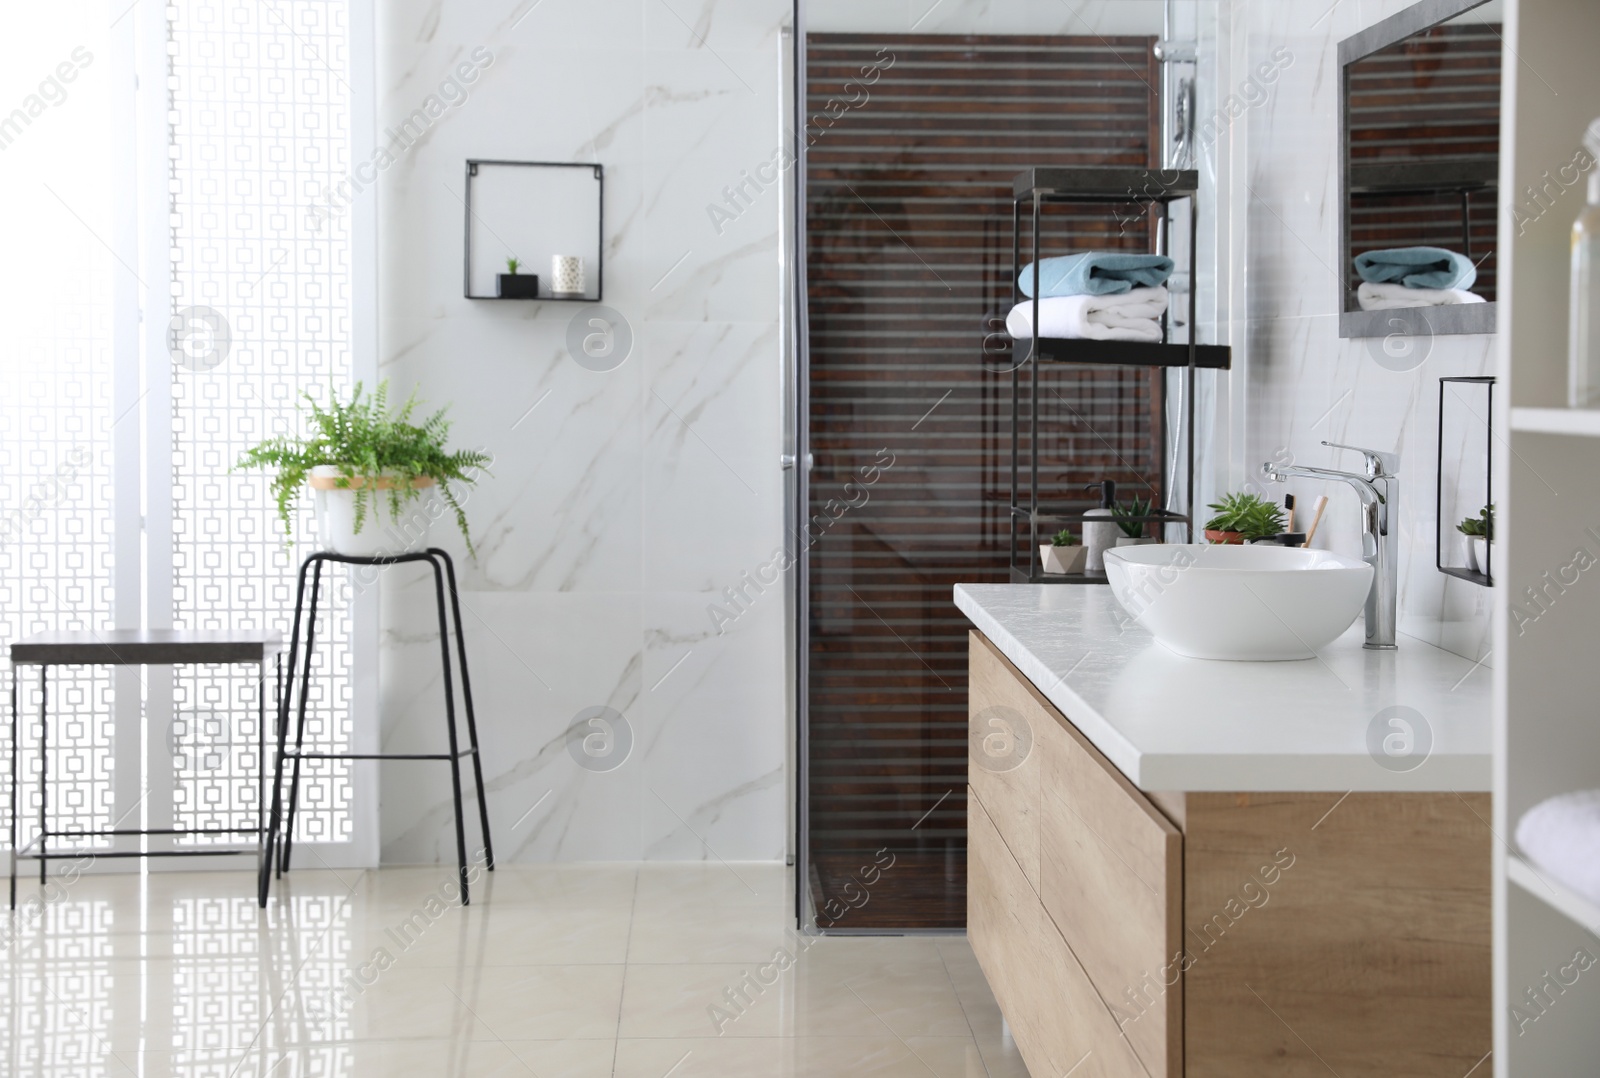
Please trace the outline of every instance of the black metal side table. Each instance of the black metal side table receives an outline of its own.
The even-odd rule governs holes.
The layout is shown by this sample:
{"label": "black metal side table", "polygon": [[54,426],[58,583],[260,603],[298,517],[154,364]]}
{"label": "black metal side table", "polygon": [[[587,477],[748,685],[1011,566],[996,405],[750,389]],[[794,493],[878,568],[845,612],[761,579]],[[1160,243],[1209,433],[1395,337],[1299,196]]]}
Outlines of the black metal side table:
{"label": "black metal side table", "polygon": [[[276,758],[272,798],[258,880],[258,902],[265,908],[274,867],[279,877],[289,869],[301,760],[442,760],[451,764],[461,904],[469,904],[467,858],[462,803],[460,760],[464,755],[472,758],[487,869],[493,872],[494,860],[453,559],[441,548],[430,549],[391,556],[350,556],[322,550],[308,555],[300,567],[285,689],[279,699]],[[434,574],[449,752],[425,754],[307,752],[303,747],[322,570],[325,563],[382,566],[426,561]],[[469,743],[467,749],[458,748],[445,588],[447,579]],[[294,747],[287,748],[288,723],[297,662],[301,663]],[[293,761],[285,812],[283,801],[283,777],[287,761]],[[304,657],[299,655],[304,614]],[[309,606],[307,600],[307,573],[310,577]]]}
{"label": "black metal side table", "polygon": [[[258,854],[267,865],[266,829],[260,816],[256,827],[167,829],[117,828],[94,830],[51,830],[48,826],[48,667],[74,665],[105,665],[254,664],[259,666],[257,741],[261,779],[265,778],[265,726],[268,660],[281,661],[282,641],[277,633],[167,630],[119,630],[102,632],[84,631],[35,634],[11,644],[11,681],[10,908],[16,907],[18,860],[38,859],[41,885],[45,884],[48,860],[69,860],[77,854],[49,853],[49,838],[81,839],[112,836],[258,835],[256,849],[220,849],[209,846],[182,849],[96,852],[96,858],[159,856],[211,856],[227,854]],[[39,833],[25,846],[18,849],[20,736],[18,700],[19,668],[32,665],[39,669]],[[259,800],[260,815],[265,816],[264,783]]]}

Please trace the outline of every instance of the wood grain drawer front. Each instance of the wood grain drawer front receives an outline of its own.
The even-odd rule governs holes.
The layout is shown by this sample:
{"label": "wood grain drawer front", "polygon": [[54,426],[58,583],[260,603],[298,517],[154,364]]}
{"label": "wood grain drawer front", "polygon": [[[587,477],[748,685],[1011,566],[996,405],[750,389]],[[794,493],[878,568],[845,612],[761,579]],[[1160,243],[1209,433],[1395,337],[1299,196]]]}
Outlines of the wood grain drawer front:
{"label": "wood grain drawer front", "polygon": [[1187,1078],[1233,1078],[1269,1073],[1276,1078],[1311,1078],[1406,1075],[1486,1078],[1493,1066],[1491,949],[1492,807],[1488,793],[1188,793],[1186,839],[1186,938],[1195,962],[1185,976]]}
{"label": "wood grain drawer front", "polygon": [[1071,1072],[1074,1078],[1146,1078],[1146,1073],[1078,961],[1054,927],[983,804],[981,794],[971,788],[968,801],[968,937],[1031,1074],[1045,1078],[1058,1078]]}
{"label": "wood grain drawer front", "polygon": [[1152,1078],[1175,1078],[1182,1074],[1182,834],[1070,724],[1058,723],[1039,740],[1042,774],[1040,897],[1049,916],[1120,1023]]}
{"label": "wood grain drawer front", "polygon": [[993,821],[1035,893],[1039,886],[1039,811],[1041,763],[1037,738],[1039,730],[1055,722],[1034,688],[985,637],[973,630],[969,635],[969,783],[994,811]]}

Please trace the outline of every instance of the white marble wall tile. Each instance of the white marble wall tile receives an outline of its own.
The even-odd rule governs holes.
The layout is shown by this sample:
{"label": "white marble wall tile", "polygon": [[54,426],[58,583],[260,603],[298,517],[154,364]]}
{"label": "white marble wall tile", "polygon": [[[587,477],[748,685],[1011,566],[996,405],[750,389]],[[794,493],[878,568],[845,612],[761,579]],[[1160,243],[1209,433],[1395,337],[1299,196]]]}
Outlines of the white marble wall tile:
{"label": "white marble wall tile", "polygon": [[[397,387],[418,384],[426,401],[452,404],[456,442],[489,448],[496,465],[467,505],[481,559],[473,564],[444,528],[434,535],[457,556],[496,838],[505,861],[701,858],[706,854],[645,790],[647,754],[665,796],[730,857],[781,857],[787,828],[781,600],[700,649],[661,682],[692,632],[706,633],[703,596],[782,543],[777,458],[778,199],[774,190],[718,237],[704,206],[781,145],[778,63],[786,4],[773,0],[546,0],[542,1],[399,0],[380,11],[380,128],[415,109],[459,60],[481,44],[494,56],[466,98],[379,177],[380,368]],[[601,162],[606,166],[605,299],[633,328],[634,350],[608,373],[584,369],[567,352],[567,330],[578,304],[472,302],[461,297],[462,177],[466,157]],[[431,593],[398,571],[383,587],[382,727],[385,746],[407,752],[442,736]],[[436,764],[383,765],[382,853],[390,862],[452,859],[448,769]],[[632,756],[614,772],[582,770],[565,750],[565,731],[578,711],[595,704],[622,710],[638,737]],[[754,496],[724,471],[707,445],[740,468]]]}
{"label": "white marble wall tile", "polygon": [[772,555],[775,540],[770,522],[781,514],[780,438],[774,419],[779,404],[777,324],[652,322],[645,325],[645,436],[644,501],[648,540],[643,551],[645,587],[662,591],[718,591]]}
{"label": "white marble wall tile", "polygon": [[764,51],[653,51],[646,57],[648,93],[644,152],[648,179],[642,219],[654,275],[639,311],[644,318],[677,320],[768,321],[775,316],[778,288],[777,229],[781,206],[777,181],[746,187],[733,221],[713,217],[712,206],[728,207],[726,193],[763,169],[776,181],[771,165],[781,147],[778,45]]}
{"label": "white marble wall tile", "polygon": [[[1342,340],[1337,334],[1344,258],[1338,250],[1339,214],[1337,130],[1340,86],[1337,42],[1407,5],[1401,0],[1346,0],[1334,5],[1250,1],[1233,31],[1246,34],[1250,66],[1271,60],[1277,49],[1292,55],[1268,98],[1239,121],[1248,124],[1246,180],[1228,196],[1248,209],[1248,259],[1234,270],[1235,286],[1245,289],[1248,313],[1243,475],[1234,481],[1279,497],[1287,488],[1306,507],[1321,492],[1331,500],[1316,544],[1352,555],[1360,553],[1356,500],[1341,485],[1295,481],[1287,487],[1260,486],[1259,463],[1273,457],[1319,466],[1358,469],[1358,458],[1320,446],[1322,440],[1368,446],[1401,454],[1401,544],[1400,617],[1403,630],[1476,660],[1490,647],[1485,590],[1439,573],[1434,566],[1438,377],[1487,373],[1491,366],[1492,336],[1440,337],[1421,343],[1427,357],[1411,370],[1397,371],[1379,362],[1382,340]],[[1444,469],[1452,478],[1482,470],[1480,462],[1450,459]]]}
{"label": "white marble wall tile", "polygon": [[[645,599],[644,677],[640,708],[645,735],[640,748],[644,787],[641,826],[645,857],[650,859],[727,861],[779,859],[784,855],[783,835],[774,833],[768,821],[786,818],[790,792],[786,779],[787,735],[783,724],[763,721],[783,683],[784,611],[781,580],[756,595],[734,621],[712,617],[711,606],[729,609],[721,594],[652,592]],[[715,767],[715,780],[707,782],[708,769]]]}
{"label": "white marble wall tile", "polygon": [[643,6],[644,37],[649,49],[656,50],[708,51],[718,54],[743,50],[756,50],[769,53],[778,46],[782,29],[791,19],[792,3],[788,0],[649,0]]}
{"label": "white marble wall tile", "polygon": [[[639,594],[511,594],[479,591],[462,594],[464,625],[497,855],[507,861],[580,860],[632,860],[640,858],[641,745],[649,727],[639,708],[643,676]],[[390,625],[385,635],[383,751],[439,751],[445,737],[436,635],[410,628],[434,624],[432,593],[410,586],[385,596]],[[400,863],[452,860],[454,838],[448,765],[416,762],[383,765],[383,858]],[[599,773],[579,767],[567,749],[566,732],[582,709],[609,706],[627,718],[635,737],[632,754],[614,770]],[[477,834],[470,780],[465,777],[469,835]]]}

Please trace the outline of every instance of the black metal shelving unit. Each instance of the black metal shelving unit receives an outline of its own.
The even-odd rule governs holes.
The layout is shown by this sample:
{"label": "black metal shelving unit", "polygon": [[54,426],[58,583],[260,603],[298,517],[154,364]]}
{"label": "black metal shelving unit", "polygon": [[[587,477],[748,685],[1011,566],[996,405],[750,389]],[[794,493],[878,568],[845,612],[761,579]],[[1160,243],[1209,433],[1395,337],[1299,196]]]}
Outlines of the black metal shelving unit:
{"label": "black metal shelving unit", "polygon": [[[1493,410],[1494,376],[1453,376],[1439,378],[1439,403],[1436,457],[1435,564],[1439,572],[1485,587],[1493,587],[1493,543],[1486,544],[1487,563],[1478,570],[1444,564],[1444,538],[1447,527],[1443,511],[1444,467],[1444,422],[1446,399],[1445,384],[1478,385],[1485,387],[1485,444],[1492,448],[1494,441]],[[1493,451],[1485,456],[1485,487],[1484,506],[1493,503]]]}
{"label": "black metal shelving unit", "polygon": [[[1147,516],[1125,518],[1134,521],[1182,524],[1192,541],[1194,493],[1195,370],[1231,368],[1231,350],[1226,346],[1197,344],[1196,247],[1198,212],[1198,173],[1193,170],[1158,170],[1118,167],[1030,168],[1013,179],[1013,234],[1012,307],[1021,302],[1021,234],[1023,206],[1031,202],[1032,260],[1034,266],[1032,335],[1028,357],[1012,364],[1010,544],[1010,577],[1016,583],[1105,583],[1104,573],[1044,574],[1036,556],[1041,525],[1083,524],[1085,514],[1040,501],[1038,473],[1039,362],[1184,369],[1185,386],[1185,513],[1163,508]],[[1038,264],[1041,258],[1041,215],[1045,205],[1053,203],[1104,204],[1128,203],[1162,207],[1183,199],[1190,199],[1187,343],[1154,343],[1044,338],[1040,336]],[[1022,498],[1019,395],[1023,363],[1029,370],[1029,456],[1026,500]],[[1169,253],[1170,213],[1156,231],[1155,254]],[[1027,527],[1026,565],[1018,565],[1019,528]],[[1164,448],[1167,442],[1166,407],[1162,409],[1161,440]],[[1169,318],[1163,315],[1163,334],[1170,337]],[[1171,490],[1164,490],[1164,500],[1170,500]]]}
{"label": "black metal shelving unit", "polygon": [[1424,162],[1383,162],[1350,166],[1348,190],[1350,195],[1405,195],[1452,194],[1459,196],[1463,255],[1473,259],[1470,216],[1473,194],[1493,193],[1498,187],[1498,161],[1481,159],[1452,159]]}

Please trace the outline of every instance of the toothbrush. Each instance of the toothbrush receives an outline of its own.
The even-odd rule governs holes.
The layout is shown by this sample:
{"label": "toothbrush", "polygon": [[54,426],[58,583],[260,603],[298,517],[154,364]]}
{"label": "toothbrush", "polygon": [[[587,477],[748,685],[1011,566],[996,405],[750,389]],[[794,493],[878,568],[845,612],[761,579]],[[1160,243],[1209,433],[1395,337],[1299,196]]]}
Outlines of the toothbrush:
{"label": "toothbrush", "polygon": [[1312,525],[1302,546],[1309,548],[1319,526],[1324,511],[1329,501],[1328,497],[1324,495],[1318,497],[1313,504],[1314,513]]}
{"label": "toothbrush", "polygon": [[1290,533],[1294,533],[1295,512],[1296,500],[1294,495],[1290,494],[1285,494],[1284,501],[1286,516],[1285,532]]}

